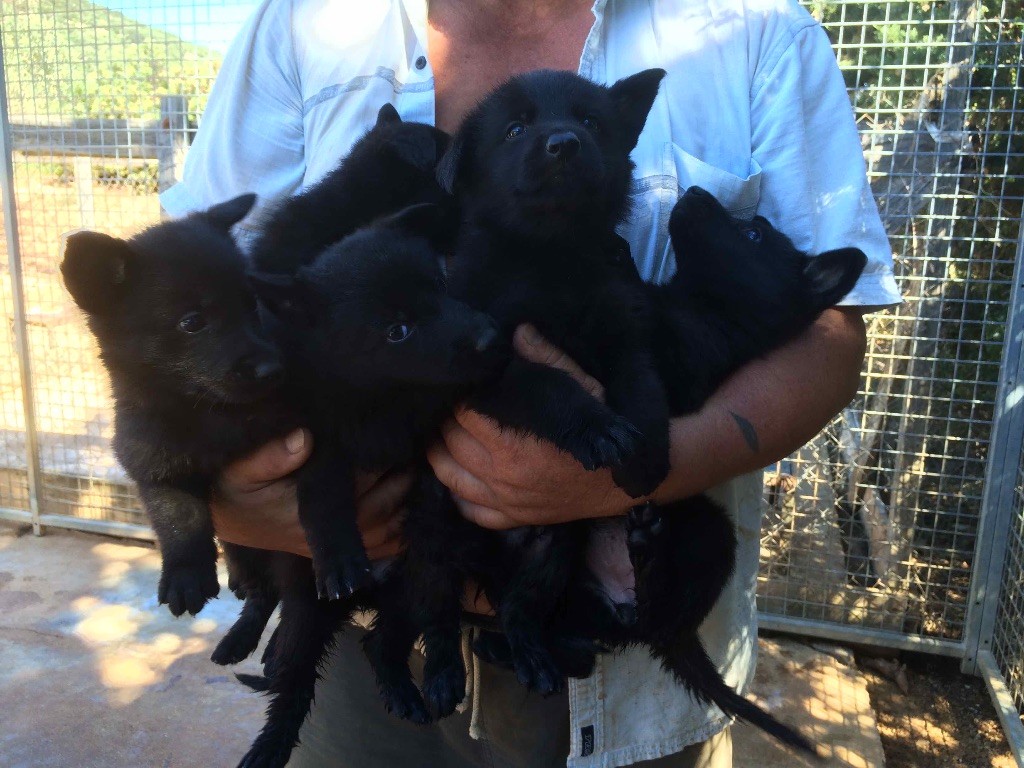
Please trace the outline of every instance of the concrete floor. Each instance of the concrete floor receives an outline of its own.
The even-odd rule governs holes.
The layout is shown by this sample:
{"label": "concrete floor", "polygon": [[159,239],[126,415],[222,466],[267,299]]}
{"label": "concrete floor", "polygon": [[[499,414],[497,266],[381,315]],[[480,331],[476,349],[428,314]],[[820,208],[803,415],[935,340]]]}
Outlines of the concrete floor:
{"label": "concrete floor", "polygon": [[[263,701],[235,681],[230,671],[209,662],[209,653],[241,607],[225,590],[198,618],[174,619],[155,603],[155,590],[160,558],[150,545],[53,530],[41,539],[33,538],[27,529],[0,523],[0,732],[0,768],[184,768],[234,766],[261,725]],[[817,763],[796,758],[751,728],[737,727],[735,766],[739,768],[785,768],[814,765],[841,768],[881,768],[885,761],[865,685],[847,652],[840,648],[808,645],[794,641],[761,639],[761,658],[753,693],[764,706],[817,740],[827,758]],[[234,670],[258,672],[252,659]]]}

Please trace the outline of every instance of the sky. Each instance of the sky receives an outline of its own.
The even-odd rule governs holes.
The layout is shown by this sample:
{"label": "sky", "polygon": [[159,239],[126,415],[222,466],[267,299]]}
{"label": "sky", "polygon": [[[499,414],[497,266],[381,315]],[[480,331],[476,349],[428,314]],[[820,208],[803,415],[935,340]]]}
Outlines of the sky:
{"label": "sky", "polygon": [[96,4],[119,12],[140,23],[166,31],[192,43],[213,49],[223,53],[234,35],[258,4],[259,0],[230,0],[223,2],[212,0],[91,0]]}

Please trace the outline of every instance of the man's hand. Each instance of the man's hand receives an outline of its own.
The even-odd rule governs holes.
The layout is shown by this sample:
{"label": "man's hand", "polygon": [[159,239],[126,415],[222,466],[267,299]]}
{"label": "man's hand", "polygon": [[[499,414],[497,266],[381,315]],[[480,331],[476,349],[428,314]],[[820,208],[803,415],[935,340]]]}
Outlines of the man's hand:
{"label": "man's hand", "polygon": [[[467,408],[460,408],[442,429],[442,440],[429,450],[428,458],[439,480],[451,490],[466,518],[486,528],[501,530],[527,525],[546,525],[581,519],[624,514],[635,502],[614,484],[609,470],[588,471],[569,455],[546,442],[499,427],[495,421]],[[564,370],[575,378],[591,395],[603,399],[603,387],[560,350],[542,338],[533,327],[526,325],[518,327],[514,337],[514,349],[525,359]]]}
{"label": "man's hand", "polygon": [[[282,439],[273,441],[249,456],[232,464],[223,471],[211,504],[214,526],[219,538],[232,543],[260,549],[283,551],[309,557],[310,552],[299,520],[295,484],[291,476],[308,458],[313,447],[309,430],[299,429]],[[411,474],[402,472],[389,472],[382,474],[369,474],[356,477],[356,507],[358,523],[368,555],[373,560],[394,556],[399,550],[402,506],[412,481]]]}

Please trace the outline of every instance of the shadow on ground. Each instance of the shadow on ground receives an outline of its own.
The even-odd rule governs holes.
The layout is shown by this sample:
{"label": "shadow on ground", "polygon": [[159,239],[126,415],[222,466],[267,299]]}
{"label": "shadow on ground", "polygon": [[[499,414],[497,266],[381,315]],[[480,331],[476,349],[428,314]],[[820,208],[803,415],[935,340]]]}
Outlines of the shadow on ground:
{"label": "shadow on ground", "polygon": [[[262,722],[263,699],[237,683],[231,672],[208,661],[211,650],[233,620],[241,604],[225,590],[196,618],[174,619],[155,599],[160,557],[151,546],[86,534],[56,531],[37,539],[24,528],[0,523],[0,707],[0,767],[7,768],[185,768],[231,766],[243,755]],[[877,730],[863,679],[847,651],[829,646],[813,647],[791,640],[761,638],[761,660],[753,692],[761,704],[823,745],[824,762],[803,761],[750,728],[736,728],[736,768],[792,768],[803,765],[836,768],[880,768],[884,764]],[[234,669],[257,674],[254,659]]]}

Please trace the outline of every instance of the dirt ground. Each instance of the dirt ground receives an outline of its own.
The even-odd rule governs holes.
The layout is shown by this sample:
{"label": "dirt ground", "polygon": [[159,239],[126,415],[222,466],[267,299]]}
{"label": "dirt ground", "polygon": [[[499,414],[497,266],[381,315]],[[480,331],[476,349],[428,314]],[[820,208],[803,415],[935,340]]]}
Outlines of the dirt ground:
{"label": "dirt ground", "polygon": [[1012,768],[1015,764],[983,681],[979,678],[962,675],[956,659],[905,653],[899,660],[906,665],[907,694],[903,692],[895,681],[871,669],[872,663],[868,657],[858,656],[858,666],[864,676],[876,718],[888,768]]}

